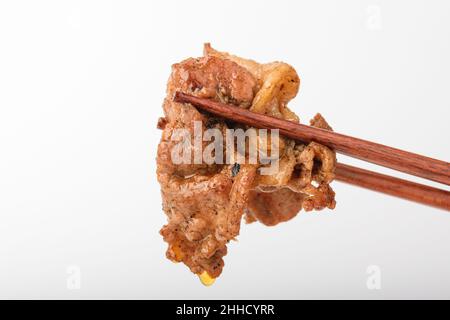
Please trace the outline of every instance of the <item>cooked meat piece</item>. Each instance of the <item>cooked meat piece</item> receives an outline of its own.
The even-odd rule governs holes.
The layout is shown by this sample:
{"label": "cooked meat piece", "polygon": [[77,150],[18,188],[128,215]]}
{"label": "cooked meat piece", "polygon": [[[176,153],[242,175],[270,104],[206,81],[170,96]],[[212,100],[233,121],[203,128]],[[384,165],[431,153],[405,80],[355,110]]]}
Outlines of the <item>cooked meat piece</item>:
{"label": "cooked meat piece", "polygon": [[[239,235],[241,219],[244,214],[248,223],[257,220],[267,225],[274,225],[293,218],[302,208],[306,211],[335,207],[334,193],[329,184],[333,179],[336,160],[334,151],[315,142],[307,144],[280,137],[278,145],[277,171],[268,175],[261,173],[267,164],[233,163],[206,163],[195,158],[196,151],[205,149],[210,142],[189,143],[196,139],[196,129],[204,130],[213,128],[225,136],[226,129],[247,128],[200,112],[190,104],[175,103],[172,98],[177,91],[236,105],[257,112],[298,122],[299,118],[286,105],[298,92],[300,80],[295,70],[287,64],[280,62],[262,64],[214,50],[208,43],[201,58],[190,58],[172,66],[172,72],[167,85],[167,96],[163,103],[164,117],[158,120],[158,128],[163,130],[157,157],[157,174],[161,189],[164,210],[169,220],[160,232],[169,246],[166,256],[172,261],[185,263],[194,274],[216,278],[221,274],[224,263],[222,258],[227,252],[226,244]],[[175,164],[172,157],[179,147],[181,141],[189,161]],[[330,131],[331,128],[319,113],[310,124]],[[258,144],[268,144],[273,139],[270,135],[266,137],[258,133]],[[178,137],[179,129],[184,129],[187,135]],[[249,153],[244,154],[245,159],[249,159]],[[223,147],[224,154],[230,151]],[[273,151],[268,147],[268,154]]]}
{"label": "cooked meat piece", "polygon": [[[183,261],[194,273],[199,274],[206,270],[211,277],[217,277],[221,273],[223,265],[222,257],[226,254],[226,243],[239,234],[240,222],[247,200],[247,196],[256,173],[256,166],[244,165],[235,176],[232,176],[232,165],[204,164],[186,164],[174,164],[171,160],[171,152],[178,141],[171,138],[177,128],[188,129],[194,140],[194,121],[201,121],[203,131],[210,126],[208,117],[198,112],[194,107],[173,102],[171,97],[178,90],[199,96],[234,103],[244,107],[250,105],[253,99],[256,84],[252,75],[232,61],[211,57],[196,59],[188,59],[173,66],[167,89],[168,95],[164,103],[165,125],[161,141],[158,148],[157,165],[157,174],[161,187],[164,210],[168,216],[170,222],[160,231],[164,238],[170,245],[166,256],[173,261]],[[217,122],[213,125],[221,130],[227,126],[222,122]],[[201,147],[207,147],[205,142]]]}

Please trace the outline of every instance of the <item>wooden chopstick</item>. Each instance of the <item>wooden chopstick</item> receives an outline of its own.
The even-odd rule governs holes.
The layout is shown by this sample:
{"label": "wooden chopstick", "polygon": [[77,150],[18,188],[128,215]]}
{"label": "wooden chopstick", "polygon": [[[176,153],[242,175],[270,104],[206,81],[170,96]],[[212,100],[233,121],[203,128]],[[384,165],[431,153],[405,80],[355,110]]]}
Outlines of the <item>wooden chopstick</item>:
{"label": "wooden chopstick", "polygon": [[335,179],[342,182],[387,194],[419,203],[450,211],[450,192],[432,187],[416,183],[390,176],[363,169],[340,163],[336,164]]}
{"label": "wooden chopstick", "polygon": [[227,119],[259,128],[274,129],[279,129],[281,134],[290,138],[306,142],[315,141],[331,148],[340,153],[413,175],[448,185],[450,185],[450,163],[394,148],[380,144],[341,134],[331,131],[321,129],[249,111],[245,109],[230,105],[177,92],[174,97],[174,101],[182,103],[190,103],[203,110]]}
{"label": "wooden chopstick", "polygon": [[[260,128],[274,129],[278,128],[282,134],[292,138],[308,142],[313,140],[340,151],[336,146],[344,148],[341,152],[351,156],[356,153],[355,157],[408,173],[426,178],[431,177],[435,181],[449,185],[449,163],[433,159],[366,141],[307,126],[284,120],[254,113],[244,109],[200,98],[177,92],[174,98],[176,102],[190,103],[199,108],[227,119]],[[378,173],[344,164],[338,163],[335,170],[336,180],[361,187],[423,204],[450,211],[450,191],[443,190]],[[389,150],[401,152],[394,157],[395,160],[404,155],[413,155],[418,163],[432,160],[430,164],[424,166],[425,170],[417,170],[417,166],[412,165],[407,161],[403,166],[397,161],[393,166],[388,162],[389,156],[381,161],[376,157],[380,154],[376,151],[380,145],[383,150],[380,155]],[[335,135],[344,140],[338,143],[328,143]],[[363,149],[355,151],[351,144],[353,140],[357,141],[356,146]],[[313,135],[318,132],[319,140]],[[323,135],[330,132],[330,135]],[[402,170],[398,169],[399,165]]]}

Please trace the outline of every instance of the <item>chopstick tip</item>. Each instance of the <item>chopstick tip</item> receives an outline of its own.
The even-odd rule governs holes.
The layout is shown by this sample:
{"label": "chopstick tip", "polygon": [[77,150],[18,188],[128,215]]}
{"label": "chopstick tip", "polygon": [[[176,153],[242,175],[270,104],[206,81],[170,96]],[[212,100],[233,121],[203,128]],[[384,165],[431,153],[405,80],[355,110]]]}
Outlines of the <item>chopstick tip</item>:
{"label": "chopstick tip", "polygon": [[173,97],[173,101],[176,102],[181,103],[186,101],[183,98],[184,94],[182,92],[178,91],[176,91]]}

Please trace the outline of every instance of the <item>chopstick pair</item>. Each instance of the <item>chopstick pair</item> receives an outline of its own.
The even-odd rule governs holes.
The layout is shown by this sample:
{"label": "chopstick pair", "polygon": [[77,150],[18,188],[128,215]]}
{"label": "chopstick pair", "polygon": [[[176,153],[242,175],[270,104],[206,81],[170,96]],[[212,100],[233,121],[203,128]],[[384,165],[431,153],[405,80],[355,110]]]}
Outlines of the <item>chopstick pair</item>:
{"label": "chopstick pair", "polygon": [[[179,92],[175,92],[174,101],[182,103],[190,103],[198,108],[226,119],[263,129],[279,129],[280,134],[293,139],[308,142],[314,141],[327,146],[340,153],[386,167],[447,185],[450,185],[450,163],[372,142],[326,130],[305,125],[257,113],[231,105],[193,96]],[[336,180],[420,203],[450,211],[450,192],[436,188],[343,164],[339,162],[336,167]]]}

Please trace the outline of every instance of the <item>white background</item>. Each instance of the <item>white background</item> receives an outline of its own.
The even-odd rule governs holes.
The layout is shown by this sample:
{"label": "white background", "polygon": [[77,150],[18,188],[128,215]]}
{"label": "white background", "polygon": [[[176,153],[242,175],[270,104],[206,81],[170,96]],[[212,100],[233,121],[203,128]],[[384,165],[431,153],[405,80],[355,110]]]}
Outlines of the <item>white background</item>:
{"label": "white background", "polygon": [[[165,257],[166,246],[158,232],[165,221],[155,171],[155,155],[160,133],[156,128],[171,64],[187,57],[201,55],[203,42],[211,42],[216,48],[261,61],[284,60],[296,68],[302,80],[300,93],[290,105],[305,123],[319,110],[337,131],[449,161],[450,71],[450,2],[444,1],[189,1],[1,1],[0,6],[0,298],[305,298],[450,298],[450,213],[334,182],[338,203],[335,210],[300,215],[287,223],[271,228],[256,224],[242,226],[239,242],[230,244],[223,273],[214,286],[206,288],[183,265],[170,263]],[[368,290],[367,267],[377,265],[381,271],[381,290]],[[343,161],[371,168],[376,167],[339,156]],[[74,276],[81,281],[79,287],[71,282]]]}

